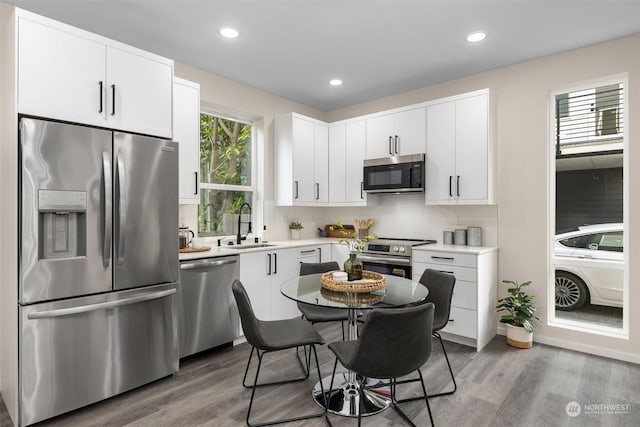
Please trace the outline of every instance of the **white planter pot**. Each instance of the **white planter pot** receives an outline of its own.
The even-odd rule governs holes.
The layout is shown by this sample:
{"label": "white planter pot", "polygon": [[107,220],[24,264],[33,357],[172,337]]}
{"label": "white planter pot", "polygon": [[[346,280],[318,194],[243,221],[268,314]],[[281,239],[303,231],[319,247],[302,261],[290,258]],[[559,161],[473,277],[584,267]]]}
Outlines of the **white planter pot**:
{"label": "white planter pot", "polygon": [[300,230],[298,229],[290,229],[291,236],[291,240],[298,240],[300,237]]}
{"label": "white planter pot", "polygon": [[510,324],[506,324],[507,328],[507,343],[512,346],[519,348],[532,348],[532,343],[533,333],[528,331],[523,327],[514,326]]}

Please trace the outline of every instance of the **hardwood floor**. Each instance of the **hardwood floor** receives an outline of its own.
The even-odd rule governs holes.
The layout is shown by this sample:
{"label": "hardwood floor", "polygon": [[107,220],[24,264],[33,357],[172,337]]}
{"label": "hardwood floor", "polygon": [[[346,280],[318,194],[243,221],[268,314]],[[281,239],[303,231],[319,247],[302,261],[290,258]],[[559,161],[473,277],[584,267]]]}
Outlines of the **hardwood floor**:
{"label": "hardwood floor", "polygon": [[[445,343],[458,383],[458,390],[454,395],[430,399],[436,426],[604,426],[638,426],[640,418],[640,365],[617,361],[538,344],[528,350],[519,350],[506,345],[504,337],[498,336],[479,354],[471,348],[449,342]],[[201,354],[183,361],[178,374],[124,394],[56,418],[41,424],[50,426],[243,426],[250,392],[240,385],[249,350],[247,343],[238,346]],[[310,390],[317,379],[313,371],[310,379],[303,382],[258,389],[254,415],[264,419],[319,411],[318,407],[311,401]],[[434,392],[450,385],[447,368],[439,345],[434,341],[432,356],[423,369],[429,392]],[[280,352],[265,356],[261,378],[267,379],[299,368],[293,352]],[[395,411],[388,409],[381,414],[363,419],[363,425],[375,427],[403,425],[403,421]],[[405,411],[418,426],[430,425],[425,403],[418,401],[404,404]],[[318,350],[323,377],[331,373],[334,358],[325,345]],[[339,329],[333,325],[316,325],[328,343],[339,338]],[[355,426],[356,420],[330,415],[333,426]],[[567,414],[566,407],[571,401],[579,402],[582,412],[574,418]],[[306,427],[327,426],[323,417],[289,425],[302,425]],[[4,404],[0,401],[0,427],[11,426]],[[419,384],[412,384],[402,389],[402,396],[417,393]]]}

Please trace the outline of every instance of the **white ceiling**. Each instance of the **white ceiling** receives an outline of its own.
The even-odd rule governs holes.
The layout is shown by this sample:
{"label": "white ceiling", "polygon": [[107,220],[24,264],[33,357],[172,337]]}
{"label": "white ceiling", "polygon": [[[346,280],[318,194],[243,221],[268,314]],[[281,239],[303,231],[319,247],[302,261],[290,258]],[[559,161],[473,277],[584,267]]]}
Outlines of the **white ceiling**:
{"label": "white ceiling", "polygon": [[[640,32],[640,0],[561,1],[551,0],[467,1],[457,0],[439,1],[291,0],[287,1],[139,0],[4,0],[20,7],[173,59],[262,90],[323,110],[330,110],[442,82],[492,69],[634,33]],[[223,25],[234,25],[241,33],[237,40],[223,40],[217,30]],[[488,38],[479,44],[472,45],[465,41],[466,34],[477,29],[488,31]],[[345,81],[341,87],[330,87],[327,82],[335,76]]]}

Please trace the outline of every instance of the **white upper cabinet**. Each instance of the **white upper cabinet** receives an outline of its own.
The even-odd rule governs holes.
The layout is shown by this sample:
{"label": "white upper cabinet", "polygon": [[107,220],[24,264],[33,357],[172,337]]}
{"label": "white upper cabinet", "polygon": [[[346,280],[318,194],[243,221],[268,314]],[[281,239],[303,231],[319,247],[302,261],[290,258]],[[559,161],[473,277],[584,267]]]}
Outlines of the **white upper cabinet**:
{"label": "white upper cabinet", "polygon": [[426,153],[427,168],[426,204],[492,204],[490,166],[490,157],[488,127],[488,89],[467,94],[427,106],[427,148]]}
{"label": "white upper cabinet", "polygon": [[173,140],[178,142],[179,152],[179,204],[199,204],[199,154],[200,132],[200,85],[180,78],[174,78],[173,91]]}
{"label": "white upper cabinet", "polygon": [[20,113],[164,137],[172,137],[172,93],[173,61],[22,10],[17,10],[18,70],[18,109]]}
{"label": "white upper cabinet", "polygon": [[281,206],[302,205],[312,206],[327,203],[329,199],[328,125],[320,121],[294,113],[290,113],[276,118],[274,127],[275,147],[275,166],[276,204]]}
{"label": "white upper cabinet", "polygon": [[407,155],[421,153],[425,153],[425,134],[426,120],[424,107],[417,108],[376,116],[366,120],[366,158],[369,159],[401,155]]}
{"label": "white upper cabinet", "polygon": [[330,125],[329,144],[330,171],[329,182],[329,204],[335,206],[347,205],[354,206],[367,205],[367,196],[363,191],[363,162],[366,150],[366,127],[364,119],[335,123]]}
{"label": "white upper cabinet", "polygon": [[132,52],[123,49],[107,47],[107,108],[107,120],[111,128],[134,131],[146,134],[168,137],[172,137],[172,101],[173,65],[168,63],[140,55],[138,51]]}

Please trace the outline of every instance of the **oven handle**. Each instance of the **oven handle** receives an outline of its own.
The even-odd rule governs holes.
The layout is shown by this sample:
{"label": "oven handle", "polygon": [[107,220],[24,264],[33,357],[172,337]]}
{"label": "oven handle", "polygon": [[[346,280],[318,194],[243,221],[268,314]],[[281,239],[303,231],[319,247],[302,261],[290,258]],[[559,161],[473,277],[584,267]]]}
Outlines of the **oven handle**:
{"label": "oven handle", "polygon": [[358,257],[361,261],[366,262],[385,264],[404,265],[408,266],[412,265],[410,259],[405,258],[401,258],[380,256],[371,256],[359,254]]}

